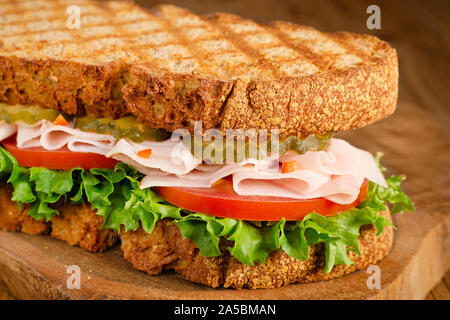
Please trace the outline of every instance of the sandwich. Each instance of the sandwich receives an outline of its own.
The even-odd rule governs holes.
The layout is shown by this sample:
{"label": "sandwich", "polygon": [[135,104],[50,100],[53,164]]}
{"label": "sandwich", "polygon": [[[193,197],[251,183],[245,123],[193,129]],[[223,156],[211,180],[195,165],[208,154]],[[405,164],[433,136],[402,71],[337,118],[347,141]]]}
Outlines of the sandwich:
{"label": "sandwich", "polygon": [[[398,91],[398,65],[396,51],[387,43],[375,37],[344,32],[324,33],[310,27],[279,21],[264,25],[231,14],[219,13],[202,16],[172,5],[162,5],[148,11],[129,2],[59,1],[9,1],[0,4],[0,228],[39,235],[46,234],[93,252],[101,252],[119,243],[124,257],[137,269],[154,276],[172,269],[187,280],[212,287],[251,288],[276,288],[290,284],[332,279],[375,264],[388,254],[393,244],[394,225],[390,214],[414,209],[413,203],[401,189],[402,175],[384,177],[379,154],[373,155],[337,137],[338,132],[361,128],[389,116],[395,109]],[[68,28],[66,11],[69,6],[79,7],[78,28]]]}

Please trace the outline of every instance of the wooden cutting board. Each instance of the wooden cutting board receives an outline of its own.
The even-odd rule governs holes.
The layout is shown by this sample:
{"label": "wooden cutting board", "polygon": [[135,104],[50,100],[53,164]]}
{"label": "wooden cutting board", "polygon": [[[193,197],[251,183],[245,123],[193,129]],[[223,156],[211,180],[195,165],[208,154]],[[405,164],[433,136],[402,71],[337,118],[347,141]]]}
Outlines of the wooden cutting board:
{"label": "wooden cutting board", "polygon": [[[416,204],[417,212],[394,216],[396,227],[394,249],[379,265],[381,272],[381,288],[372,290],[367,287],[367,279],[370,275],[363,270],[338,279],[311,284],[291,285],[280,289],[254,290],[213,289],[186,281],[174,273],[153,277],[136,270],[124,259],[118,246],[102,254],[92,254],[54,239],[0,231],[0,287],[5,288],[18,298],[131,299],[390,299],[422,299],[450,267],[450,124],[448,74],[449,56],[444,44],[450,43],[445,27],[448,6],[433,2],[421,3],[402,1],[381,2],[383,30],[373,33],[388,41],[398,50],[400,63],[400,92],[397,112],[388,119],[357,131],[339,135],[356,146],[373,152],[384,151],[383,164],[389,168],[388,174],[404,173],[409,177],[403,187]],[[277,1],[275,9],[271,1],[250,1],[244,2],[211,0],[205,7],[204,1],[171,1],[189,7],[200,13],[215,10],[232,11],[248,17],[266,21],[270,19],[286,19],[312,25],[325,30],[352,30],[356,32],[369,32],[365,28],[366,8],[370,3],[360,2],[351,6],[341,1]],[[67,289],[66,282],[69,275],[66,271],[69,265],[78,265],[81,271],[81,289]]]}

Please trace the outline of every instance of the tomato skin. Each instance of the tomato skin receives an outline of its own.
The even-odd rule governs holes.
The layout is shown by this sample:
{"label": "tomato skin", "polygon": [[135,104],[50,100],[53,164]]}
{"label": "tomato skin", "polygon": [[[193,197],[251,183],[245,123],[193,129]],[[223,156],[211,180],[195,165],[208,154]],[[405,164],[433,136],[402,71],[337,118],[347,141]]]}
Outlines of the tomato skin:
{"label": "tomato skin", "polygon": [[118,162],[119,161],[94,153],[83,153],[70,151],[67,147],[57,150],[50,151],[40,147],[21,149],[17,147],[15,136],[1,142],[4,148],[17,160],[19,165],[25,167],[44,167],[48,169],[58,170],[70,170],[77,167],[80,167],[84,169],[100,168],[113,169]]}
{"label": "tomato skin", "polygon": [[224,179],[224,181],[210,188],[190,188],[158,187],[154,188],[159,195],[167,201],[180,207],[193,211],[219,217],[225,217],[243,220],[264,221],[278,221],[284,218],[287,220],[301,220],[308,214],[314,211],[319,214],[325,216],[331,216],[336,215],[341,212],[355,207],[359,204],[367,197],[368,185],[367,179],[362,184],[358,198],[353,203],[344,205],[338,204],[323,198],[319,198],[304,200],[276,197],[245,196],[237,195],[234,191],[230,179]]}
{"label": "tomato skin", "polygon": [[[363,181],[358,197],[353,203],[344,205],[338,204],[323,198],[319,198],[304,200],[276,197],[250,196],[242,196],[235,193],[230,178],[225,178],[211,188],[192,188],[158,187],[154,188],[157,193],[170,203],[189,210],[219,217],[227,217],[242,220],[265,221],[278,221],[284,218],[288,220],[302,220],[305,216],[313,211],[324,216],[332,216],[356,206],[366,199],[368,190],[368,180]],[[101,168],[113,169],[119,161],[97,154],[72,152],[65,147],[59,150],[51,151],[40,148],[19,149],[14,136],[1,142],[4,148],[13,155],[20,165],[26,167],[44,167],[50,169],[70,170],[76,167],[80,167],[84,169]]]}

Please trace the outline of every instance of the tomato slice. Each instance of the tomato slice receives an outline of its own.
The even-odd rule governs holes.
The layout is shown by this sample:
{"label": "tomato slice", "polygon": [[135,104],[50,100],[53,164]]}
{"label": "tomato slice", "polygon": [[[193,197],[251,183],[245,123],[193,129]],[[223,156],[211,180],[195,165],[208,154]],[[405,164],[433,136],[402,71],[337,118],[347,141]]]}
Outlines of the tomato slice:
{"label": "tomato slice", "polygon": [[12,154],[21,166],[28,167],[44,167],[48,169],[53,169],[70,170],[76,167],[80,167],[84,169],[101,168],[113,169],[118,162],[116,160],[94,153],[71,152],[67,147],[57,150],[50,151],[40,147],[36,147],[24,149],[17,148],[16,137],[14,136],[0,142],[8,152]]}
{"label": "tomato slice", "polygon": [[219,217],[225,217],[243,220],[264,221],[278,221],[284,218],[287,220],[301,220],[308,214],[314,211],[324,216],[331,216],[354,207],[361,203],[367,197],[368,187],[368,182],[366,179],[362,184],[358,198],[352,204],[338,204],[323,198],[318,198],[303,200],[277,197],[257,196],[245,196],[239,195],[233,190],[231,179],[224,179],[211,188],[188,188],[166,187],[158,187],[154,188],[157,193],[168,202],[183,208],[196,212]]}

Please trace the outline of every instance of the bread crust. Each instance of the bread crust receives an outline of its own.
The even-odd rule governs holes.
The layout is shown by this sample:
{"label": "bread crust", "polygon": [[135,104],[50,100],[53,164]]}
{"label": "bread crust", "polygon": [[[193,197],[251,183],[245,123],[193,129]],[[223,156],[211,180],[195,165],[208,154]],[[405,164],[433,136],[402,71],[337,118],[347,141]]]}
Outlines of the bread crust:
{"label": "bread crust", "polygon": [[[279,21],[266,25],[261,25],[234,15],[219,13],[200,17],[187,10],[168,5],[159,6],[149,12],[127,3],[128,11],[139,10],[150,21],[159,23],[158,36],[163,30],[175,39],[167,45],[151,46],[152,53],[164,49],[170,58],[140,52],[140,40],[127,35],[119,26],[107,26],[116,28],[117,36],[126,46],[118,48],[116,44],[98,51],[83,41],[83,27],[78,33],[72,30],[58,30],[68,37],[75,37],[70,43],[56,40],[51,45],[60,45],[64,53],[46,53],[50,43],[37,41],[20,34],[22,50],[15,47],[13,39],[5,38],[0,47],[0,100],[12,104],[36,104],[74,114],[85,114],[117,118],[130,114],[137,116],[140,122],[151,127],[171,130],[185,128],[193,132],[194,121],[202,120],[204,129],[217,128],[224,132],[228,129],[278,129],[281,137],[300,136],[360,128],[390,115],[395,109],[398,91],[398,66],[396,50],[376,37],[343,32],[333,33],[322,33],[310,27]],[[183,30],[194,31],[203,25],[204,30],[213,30],[208,40],[221,42],[235,49],[227,52],[249,58],[247,63],[232,62],[232,58],[221,58],[217,66],[210,59],[223,53],[220,48],[205,53],[198,45],[199,41],[181,35]],[[245,38],[257,35],[273,39],[273,47],[261,45],[254,41],[245,43]],[[181,65],[188,62],[200,64],[191,71],[162,68],[163,64]],[[279,48],[292,53],[289,57],[263,56],[267,51]],[[297,63],[312,69],[298,73],[282,71]],[[236,32],[233,28],[250,25],[260,31]],[[181,20],[191,21],[195,25],[176,28],[176,24]],[[115,12],[110,9],[102,12],[106,21]],[[296,32],[306,35],[306,39],[289,38]],[[175,50],[169,51],[173,47],[186,51],[180,59]],[[138,52],[136,57],[128,58],[129,50]],[[311,49],[315,45],[320,47],[321,54]],[[105,1],[104,8],[114,6]],[[87,50],[85,59],[79,52]],[[93,41],[105,40],[98,36]],[[99,8],[96,3],[87,4]],[[316,37],[320,40],[307,40]]]}
{"label": "bread crust", "polygon": [[71,115],[77,115],[88,114],[99,117],[111,116],[115,118],[121,117],[129,113],[122,98],[122,82],[121,77],[125,76],[121,71],[121,66],[115,63],[111,63],[103,65],[91,65],[68,61],[29,59],[12,56],[0,56],[0,101],[4,101],[10,104],[37,105],[59,110]]}
{"label": "bread crust", "polygon": [[[165,220],[157,221],[155,229],[152,233],[146,233],[141,227],[135,231],[122,231],[120,235],[124,257],[132,263],[134,267],[153,275],[160,273],[164,270],[174,270],[190,281],[201,283],[213,287],[225,286],[240,289],[246,287],[251,289],[266,288],[276,288],[294,283],[303,283],[320,281],[340,277],[349,273],[366,268],[370,265],[378,262],[390,252],[393,244],[393,227],[386,227],[380,235],[376,237],[376,228],[372,225],[366,225],[361,228],[359,241],[361,256],[349,251],[349,256],[355,263],[351,265],[339,265],[334,267],[330,273],[322,273],[325,263],[325,250],[322,244],[310,247],[309,258],[304,261],[290,257],[282,250],[272,252],[263,265],[256,263],[252,266],[243,264],[229,254],[225,247],[226,243],[222,241],[221,245],[223,254],[218,257],[205,257],[200,254],[199,250],[191,240],[182,238],[181,232],[172,222]],[[379,214],[391,220],[390,212],[386,211]]]}
{"label": "bread crust", "polygon": [[392,55],[384,60],[340,72],[323,73],[306,76],[301,79],[279,79],[271,81],[264,80],[247,82],[238,79],[223,111],[223,119],[220,125],[222,131],[229,128],[238,129],[278,129],[281,137],[286,137],[291,135],[304,136],[311,134],[322,134],[327,132],[351,130],[363,127],[386,117],[394,112],[397,99],[397,84],[398,74],[396,53],[392,50]]}
{"label": "bread crust", "polygon": [[12,194],[12,186],[0,183],[0,229],[16,232],[23,232],[28,234],[39,235],[49,234],[52,237],[67,242],[71,245],[77,245],[91,252],[101,252],[114,245],[118,241],[118,236],[115,231],[108,229],[102,229],[103,217],[99,216],[88,204],[80,204],[76,205],[59,203],[55,206],[60,213],[60,215],[52,217],[50,221],[36,220],[27,214],[29,205],[25,204],[20,208],[17,203],[11,200]]}
{"label": "bread crust", "polygon": [[50,231],[50,223],[40,220],[36,220],[27,214],[29,206],[28,204],[23,204],[21,208],[11,200],[13,187],[9,185],[0,184],[0,229],[16,232],[23,232],[29,234],[35,235],[48,234]]}

